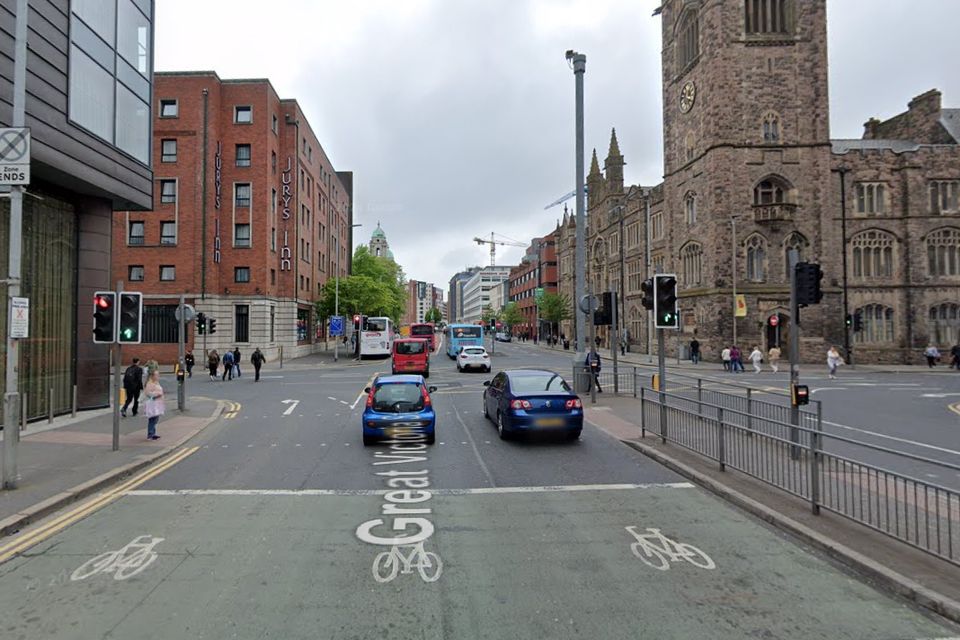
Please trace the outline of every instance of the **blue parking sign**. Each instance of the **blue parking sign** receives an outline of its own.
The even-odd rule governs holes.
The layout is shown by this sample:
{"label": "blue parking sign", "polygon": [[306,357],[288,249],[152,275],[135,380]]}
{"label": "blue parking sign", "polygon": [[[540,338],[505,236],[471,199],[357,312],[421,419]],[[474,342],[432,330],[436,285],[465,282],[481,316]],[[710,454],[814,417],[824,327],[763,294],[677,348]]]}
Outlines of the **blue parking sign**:
{"label": "blue parking sign", "polygon": [[332,336],[340,336],[344,335],[344,325],[342,316],[331,316],[329,320],[329,334]]}

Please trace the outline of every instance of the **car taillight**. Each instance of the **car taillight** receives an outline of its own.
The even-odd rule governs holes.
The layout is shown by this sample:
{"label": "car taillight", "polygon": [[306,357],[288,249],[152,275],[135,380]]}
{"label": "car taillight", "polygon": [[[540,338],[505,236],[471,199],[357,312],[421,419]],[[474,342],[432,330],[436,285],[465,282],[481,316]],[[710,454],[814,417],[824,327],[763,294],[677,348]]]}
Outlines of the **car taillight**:
{"label": "car taillight", "polygon": [[460,356],[461,359],[465,359],[467,358],[467,354],[465,353],[461,353]]}
{"label": "car taillight", "polygon": [[428,392],[425,387],[421,387],[423,399],[424,406],[427,407],[432,406],[432,402]]}
{"label": "car taillight", "polygon": [[532,406],[530,402],[527,400],[514,399],[516,400],[511,401],[510,406],[511,408],[516,410],[519,409],[530,409]]}
{"label": "car taillight", "polygon": [[372,388],[371,390],[368,394],[368,396],[366,402],[366,407],[370,409],[373,405],[374,395],[374,391]]}
{"label": "car taillight", "polygon": [[482,357],[483,359],[487,359],[489,358],[488,354],[483,354]]}
{"label": "car taillight", "polygon": [[567,409],[582,408],[582,403],[580,399],[574,399],[566,401],[565,406]]}

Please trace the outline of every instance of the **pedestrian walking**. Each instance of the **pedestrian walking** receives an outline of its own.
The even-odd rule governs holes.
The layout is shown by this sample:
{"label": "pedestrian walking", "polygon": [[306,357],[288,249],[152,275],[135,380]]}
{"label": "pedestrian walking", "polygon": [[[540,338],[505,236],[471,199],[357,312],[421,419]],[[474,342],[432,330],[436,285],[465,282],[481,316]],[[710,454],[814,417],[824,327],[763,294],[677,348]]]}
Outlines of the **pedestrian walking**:
{"label": "pedestrian walking", "polygon": [[195,359],[192,350],[187,349],[184,359],[187,371],[188,377],[192,377],[192,370],[195,364]]}
{"label": "pedestrian walking", "polygon": [[725,371],[731,371],[731,349],[725,346],[721,353],[722,364]]}
{"label": "pedestrian walking", "polygon": [[955,367],[960,372],[960,342],[952,347],[950,352],[952,357],[951,367]]}
{"label": "pedestrian walking", "polygon": [[208,353],[208,365],[209,373],[211,381],[215,381],[217,378],[217,372],[220,362],[220,357],[216,349],[215,349]]}
{"label": "pedestrian walking", "polygon": [[240,363],[241,357],[241,353],[238,347],[235,347],[235,349],[233,352],[235,373],[237,377],[241,377]]}
{"label": "pedestrian walking", "polygon": [[596,337],[595,335],[595,344],[597,349],[599,349],[601,345],[601,338],[598,334]]}
{"label": "pedestrian walking", "polygon": [[779,365],[779,360],[781,356],[781,351],[779,347],[774,346],[769,349],[768,356],[770,365],[773,373],[777,373]]}
{"label": "pedestrian walking", "polygon": [[933,368],[939,360],[941,356],[936,346],[929,344],[925,350],[924,354],[927,360],[928,367]]}
{"label": "pedestrian walking", "polygon": [[254,368],[255,372],[255,382],[260,381],[260,370],[262,366],[265,361],[265,358],[259,348],[256,348],[254,352],[251,356],[251,362]]}
{"label": "pedestrian walking", "polygon": [[148,419],[147,432],[147,438],[151,440],[156,440],[160,437],[156,432],[156,428],[160,418],[165,412],[164,393],[159,380],[159,368],[155,368],[150,370],[144,392],[146,400],[145,405],[145,414]]}
{"label": "pedestrian walking", "polygon": [[734,373],[743,372],[742,356],[741,352],[737,346],[733,345],[731,348],[730,356],[731,358],[731,368]]}
{"label": "pedestrian walking", "polygon": [[628,339],[626,335],[621,337],[620,341],[621,355],[625,357],[628,345]]}
{"label": "pedestrian walking", "polygon": [[751,353],[748,356],[752,363],[756,374],[761,373],[762,369],[761,364],[763,360],[763,355],[758,346],[755,346]]}
{"label": "pedestrian walking", "polygon": [[233,379],[234,367],[234,353],[228,349],[223,356],[222,360],[223,368],[222,381]]}
{"label": "pedestrian walking", "polygon": [[588,354],[586,360],[586,366],[588,366],[592,374],[594,383],[596,386],[598,394],[603,392],[603,391],[600,385],[599,376],[601,369],[601,358],[599,354],[596,350],[591,350]]}
{"label": "pedestrian walking", "polygon": [[132,403],[133,404],[132,415],[137,416],[139,405],[139,397],[143,389],[143,370],[139,365],[140,360],[136,357],[132,359],[132,364],[126,369],[122,380],[126,398],[120,412],[122,417],[126,417],[127,408]]}
{"label": "pedestrian walking", "polygon": [[700,359],[700,345],[699,341],[695,338],[693,338],[690,343],[690,358],[693,364],[698,364]]}
{"label": "pedestrian walking", "polygon": [[835,379],[838,367],[843,363],[843,359],[836,346],[831,346],[827,353],[827,361],[829,372],[829,379]]}

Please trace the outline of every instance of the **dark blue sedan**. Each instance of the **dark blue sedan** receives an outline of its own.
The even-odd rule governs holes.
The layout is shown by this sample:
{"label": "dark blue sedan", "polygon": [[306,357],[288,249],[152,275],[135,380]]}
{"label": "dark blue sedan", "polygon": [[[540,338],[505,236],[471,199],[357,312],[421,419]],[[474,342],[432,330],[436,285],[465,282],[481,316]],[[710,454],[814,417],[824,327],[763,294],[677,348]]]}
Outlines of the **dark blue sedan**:
{"label": "dark blue sedan", "polygon": [[572,440],[580,437],[583,425],[583,410],[581,400],[559,374],[546,370],[510,370],[500,372],[490,381],[483,382],[486,388],[483,395],[484,415],[495,422],[501,439],[508,439],[512,434],[535,432],[550,432],[567,434]]}
{"label": "dark blue sedan", "polygon": [[436,387],[427,387],[424,378],[420,375],[391,375],[377,377],[372,386],[365,389],[367,396],[365,409],[362,416],[363,445],[370,445],[381,439],[399,437],[407,439],[412,435],[420,435],[422,441],[432,445],[435,440],[435,427],[436,417],[429,394],[436,391]]}

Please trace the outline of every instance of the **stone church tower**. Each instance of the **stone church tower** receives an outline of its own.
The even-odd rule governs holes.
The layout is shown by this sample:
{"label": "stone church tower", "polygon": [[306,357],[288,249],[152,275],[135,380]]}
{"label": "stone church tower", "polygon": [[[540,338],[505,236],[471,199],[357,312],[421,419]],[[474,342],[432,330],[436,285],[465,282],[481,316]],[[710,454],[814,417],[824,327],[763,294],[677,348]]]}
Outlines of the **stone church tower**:
{"label": "stone church tower", "polygon": [[372,233],[368,246],[370,255],[384,257],[393,260],[394,258],[385,234],[378,221],[376,229]]}
{"label": "stone church tower", "polygon": [[[828,122],[826,0],[665,0],[662,7],[663,56],[664,212],[669,255],[663,255],[666,269],[678,273],[683,340],[689,340],[693,331],[712,353],[735,340],[742,348],[782,346],[787,357],[789,314],[789,292],[786,256],[788,248],[799,248],[802,260],[819,261],[822,256],[841,252],[840,239],[822,237],[823,222],[837,213],[829,209],[831,152]],[[839,303],[839,288],[830,285],[839,276],[825,268],[823,304],[803,310],[802,357],[816,360],[829,343],[842,339],[842,314],[823,312]],[[746,316],[734,319],[735,293],[745,296]],[[779,328],[770,328],[768,318],[779,314]]]}

